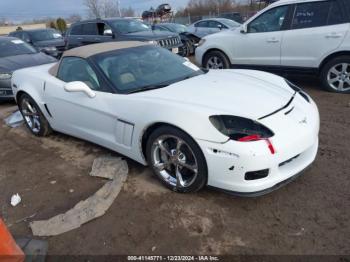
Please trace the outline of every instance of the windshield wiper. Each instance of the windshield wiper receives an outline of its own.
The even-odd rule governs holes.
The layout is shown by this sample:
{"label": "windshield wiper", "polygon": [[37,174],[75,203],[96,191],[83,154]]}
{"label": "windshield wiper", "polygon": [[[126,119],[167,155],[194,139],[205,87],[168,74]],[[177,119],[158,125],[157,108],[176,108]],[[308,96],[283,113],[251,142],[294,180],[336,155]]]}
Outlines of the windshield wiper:
{"label": "windshield wiper", "polygon": [[146,91],[162,88],[169,86],[167,85],[169,84],[160,84],[158,85],[152,85],[146,86],[130,91],[129,94],[141,92]]}

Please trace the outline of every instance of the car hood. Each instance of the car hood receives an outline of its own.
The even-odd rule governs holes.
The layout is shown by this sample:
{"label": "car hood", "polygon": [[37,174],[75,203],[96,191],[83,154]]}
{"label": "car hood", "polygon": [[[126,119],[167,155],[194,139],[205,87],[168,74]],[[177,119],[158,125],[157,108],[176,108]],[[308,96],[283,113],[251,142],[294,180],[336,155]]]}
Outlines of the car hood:
{"label": "car hood", "polygon": [[257,120],[261,117],[269,114],[286,105],[295,93],[287,84],[283,78],[263,72],[251,70],[213,70],[204,75],[195,77],[176,83],[164,88],[144,92],[139,94],[150,99],[165,100],[178,103],[184,106],[189,105],[202,107],[209,110],[212,114],[222,114],[237,115]]}
{"label": "car hood", "polygon": [[177,35],[177,34],[169,32],[153,31],[149,30],[151,31],[144,31],[140,32],[130,33],[126,35],[129,39],[134,40],[160,40],[172,37],[176,37]]}
{"label": "car hood", "polygon": [[65,43],[63,39],[51,39],[53,40],[39,41],[35,42],[33,45],[36,47],[58,47],[65,46]]}
{"label": "car hood", "polygon": [[50,63],[57,61],[57,60],[52,57],[49,56],[42,53],[36,53],[34,54],[28,54],[13,56],[2,58],[0,58],[0,72],[5,72],[10,73],[16,70],[28,67],[40,65]]}

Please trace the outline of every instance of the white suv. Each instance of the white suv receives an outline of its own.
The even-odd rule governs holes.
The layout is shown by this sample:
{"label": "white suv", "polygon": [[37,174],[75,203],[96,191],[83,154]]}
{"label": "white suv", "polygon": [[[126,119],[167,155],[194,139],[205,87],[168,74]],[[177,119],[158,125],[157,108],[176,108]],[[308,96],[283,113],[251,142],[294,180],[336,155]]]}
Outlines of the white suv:
{"label": "white suv", "polygon": [[350,93],[350,0],[281,0],[269,6],[244,23],[240,29],[226,31],[205,37],[201,41],[196,51],[196,62],[209,69],[223,69],[233,67],[259,69],[276,72],[313,73],[318,75],[326,89],[333,92]]}

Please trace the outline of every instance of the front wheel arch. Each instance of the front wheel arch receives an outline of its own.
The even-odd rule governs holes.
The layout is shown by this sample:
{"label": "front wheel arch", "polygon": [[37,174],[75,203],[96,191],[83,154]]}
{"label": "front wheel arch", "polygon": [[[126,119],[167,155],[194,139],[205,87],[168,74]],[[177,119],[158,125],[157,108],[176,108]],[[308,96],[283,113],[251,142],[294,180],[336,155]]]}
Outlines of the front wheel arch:
{"label": "front wheel arch", "polygon": [[145,128],[142,134],[141,139],[141,144],[140,142],[142,155],[146,163],[148,160],[146,154],[146,150],[147,142],[151,134],[157,129],[161,127],[166,126],[178,129],[181,131],[186,133],[187,135],[187,132],[180,128],[174,125],[164,122],[158,122],[154,123]]}
{"label": "front wheel arch", "polygon": [[170,185],[165,182],[161,179],[161,180],[166,186],[172,190],[183,193],[192,192],[196,192],[206,186],[208,182],[208,169],[207,160],[205,156],[203,151],[194,138],[185,131],[170,124],[160,124],[150,132],[146,142],[145,152],[146,158],[151,168],[154,169],[154,166],[150,164],[152,164],[152,150],[153,146],[152,144],[155,138],[157,138],[159,135],[164,136],[168,136],[179,139],[184,141],[185,146],[188,145],[196,160],[200,160],[196,162],[198,168],[196,172],[197,176],[187,187],[178,187],[178,185]]}
{"label": "front wheel arch", "polygon": [[230,67],[231,65],[232,64],[230,59],[228,55],[222,50],[217,48],[213,48],[208,50],[204,53],[204,54],[202,58],[202,61],[201,61],[203,68],[204,66],[205,68],[204,63],[208,55],[213,52],[220,52],[227,60],[229,64]]}

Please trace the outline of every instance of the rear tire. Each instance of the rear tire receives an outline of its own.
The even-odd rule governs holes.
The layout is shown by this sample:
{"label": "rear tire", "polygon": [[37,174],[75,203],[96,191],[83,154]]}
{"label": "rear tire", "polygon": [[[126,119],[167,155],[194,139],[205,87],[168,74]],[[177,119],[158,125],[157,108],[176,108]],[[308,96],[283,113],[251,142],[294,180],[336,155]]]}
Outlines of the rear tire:
{"label": "rear tire", "polygon": [[212,69],[229,69],[230,67],[230,62],[228,58],[223,52],[214,50],[216,51],[211,51],[205,55],[203,63],[203,67],[209,70]]}
{"label": "rear tire", "polygon": [[330,92],[341,93],[350,93],[350,56],[345,55],[334,58],[325,64],[322,69],[320,75],[320,79],[322,83],[324,89]]}
{"label": "rear tire", "polygon": [[23,94],[19,97],[18,102],[18,106],[21,113],[24,119],[24,121],[27,127],[31,132],[33,135],[41,137],[48,136],[51,132],[52,134],[52,130],[47,120],[34,100],[27,94]]}
{"label": "rear tire", "polygon": [[200,148],[194,140],[186,133],[176,128],[169,126],[162,126],[154,131],[150,136],[147,142],[146,149],[146,154],[149,165],[152,167],[155,174],[165,186],[174,191],[183,193],[196,192],[203,188],[207,182],[207,167],[205,158]]}

